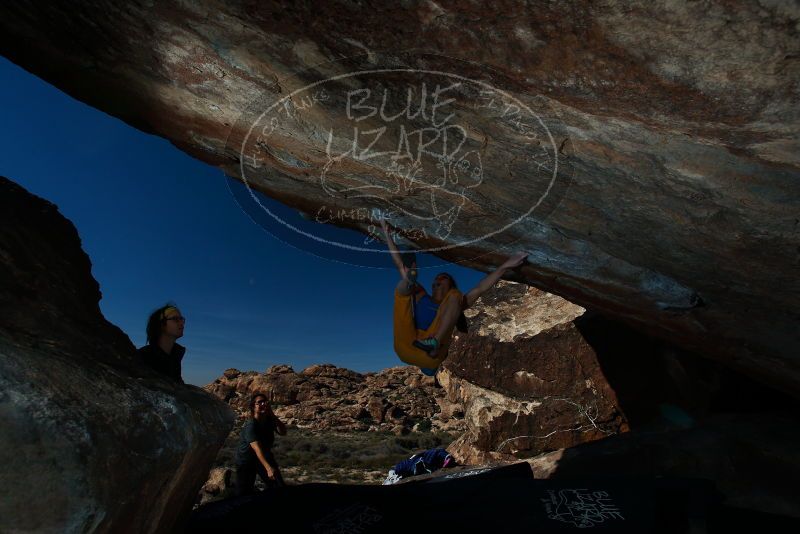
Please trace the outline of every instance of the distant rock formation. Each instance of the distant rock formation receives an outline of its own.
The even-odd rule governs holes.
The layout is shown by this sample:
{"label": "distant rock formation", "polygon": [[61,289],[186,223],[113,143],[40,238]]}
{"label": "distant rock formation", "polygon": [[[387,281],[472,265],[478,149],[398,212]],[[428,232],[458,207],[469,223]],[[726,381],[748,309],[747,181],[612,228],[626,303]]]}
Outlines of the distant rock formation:
{"label": "distant rock formation", "polygon": [[422,375],[416,367],[398,367],[364,375],[330,365],[313,365],[298,373],[286,365],[273,366],[264,373],[231,369],[205,388],[235,408],[243,418],[247,416],[247,402],[254,391],[264,392],[274,401],[276,413],[290,425],[317,431],[361,432],[366,431],[392,431],[399,435],[422,428],[462,434],[449,448],[460,462],[470,464],[513,460],[567,447],[626,431],[628,426],[614,392],[603,375],[595,352],[572,321],[584,314],[584,309],[559,297],[521,284],[501,282],[468,311],[471,332],[457,336],[438,378],[444,388],[435,388],[433,379]]}
{"label": "distant rock formation", "polygon": [[98,305],[101,295],[75,228],[49,203],[35,196],[0,176],[0,341],[0,532],[169,532],[180,528],[232,423],[232,413],[225,405],[196,387],[179,385],[155,373],[136,359],[133,345],[120,329],[104,320]]}
{"label": "distant rock formation", "polygon": [[297,374],[289,365],[275,365],[263,373],[230,369],[204,388],[231,405],[243,417],[248,417],[248,400],[255,391],[266,393],[273,403],[276,414],[287,424],[315,431],[360,432],[365,431],[390,431],[400,435],[419,429],[434,429],[452,432],[464,429],[460,409],[447,400],[441,388],[435,387],[433,379],[422,375],[415,367],[394,367],[375,373],[362,374],[328,364],[310,366]]}
{"label": "distant rock formation", "polygon": [[[363,375],[328,365],[311,367],[298,374],[286,366],[275,366],[263,374],[230,370],[207,388],[241,411],[251,391],[264,390],[281,404],[276,410],[294,424],[325,433],[337,428],[347,432],[392,429],[401,433],[417,426],[409,422],[401,427],[385,417],[391,406],[409,410],[409,398],[424,409],[416,418],[430,417],[431,426],[461,433],[447,448],[463,464],[482,465],[527,459],[537,478],[585,477],[589,475],[704,478],[713,482],[732,506],[797,517],[797,500],[792,482],[800,467],[795,445],[800,437],[797,401],[718,364],[686,352],[547,293],[520,284],[501,282],[468,310],[470,333],[458,335],[438,376],[444,389],[437,389],[412,366]],[[230,484],[231,468],[222,466],[213,471],[202,495],[203,503],[219,497]]]}
{"label": "distant rock formation", "polygon": [[[274,365],[262,373],[229,369],[205,389],[230,405],[239,416],[199,496],[201,504],[232,495],[235,451],[242,425],[249,416],[248,403],[253,393],[262,392],[271,399],[275,413],[290,427],[289,436],[277,439],[275,452],[286,480],[293,483],[316,482],[380,483],[394,463],[414,453],[415,435],[424,440],[432,437],[431,432],[448,443],[465,429],[461,406],[448,400],[441,387],[435,387],[433,379],[424,375],[415,367],[396,367],[363,374],[328,364],[319,364],[296,373],[289,365]],[[323,472],[316,469],[337,449],[358,458],[376,453],[375,448],[384,450],[386,463],[375,465],[373,460],[367,468],[350,465],[340,459]],[[288,454],[292,440],[309,449],[305,455],[306,461],[287,466],[282,455]],[[400,450],[409,449],[405,456],[397,456],[398,441],[407,442]],[[324,450],[313,454],[311,440],[318,441]],[[359,443],[371,450],[359,450]]]}

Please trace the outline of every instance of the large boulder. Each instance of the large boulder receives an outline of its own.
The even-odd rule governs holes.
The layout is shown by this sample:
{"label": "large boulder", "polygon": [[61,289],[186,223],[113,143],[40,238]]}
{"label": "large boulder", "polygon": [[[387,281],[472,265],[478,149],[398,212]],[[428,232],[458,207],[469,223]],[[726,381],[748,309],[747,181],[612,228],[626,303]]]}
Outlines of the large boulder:
{"label": "large boulder", "polygon": [[128,337],[103,318],[98,305],[101,295],[75,228],[49,203],[32,195],[5,178],[0,178],[0,328],[0,514],[0,532],[167,532],[180,528],[233,422],[231,409],[199,388],[177,384],[140,364]]}
{"label": "large boulder", "polygon": [[438,376],[453,406],[462,407],[467,430],[450,448],[461,461],[476,463],[529,457],[552,450],[565,449],[632,430],[647,431],[660,424],[686,425],[723,413],[768,413],[797,404],[791,398],[727,367],[638,332],[617,321],[587,311],[556,296],[519,284],[502,282],[466,311],[470,322],[470,333],[457,335]]}
{"label": "large boulder", "polygon": [[450,354],[438,376],[451,401],[462,406],[467,430],[449,449],[460,462],[475,464],[535,455],[545,451],[564,448],[627,431],[628,425],[614,391],[607,381],[595,352],[573,321],[584,314],[584,309],[556,296],[519,284],[503,282],[486,294],[467,313],[470,323],[470,333],[458,335],[450,348]]}
{"label": "large boulder", "polygon": [[[530,250],[529,262],[514,277],[735,368],[797,396],[800,389],[800,278],[796,276],[800,235],[800,141],[798,5],[790,2],[721,1],[678,3],[669,0],[537,2],[511,1],[496,12],[479,3],[445,6],[430,2],[298,4],[290,2],[170,2],[93,0],[70,5],[48,2],[4,2],[0,8],[0,53],[77,98],[173,142],[183,150],[246,181],[252,187],[321,221],[369,232],[371,208],[392,209],[395,223],[420,247],[435,248],[440,256],[488,271],[514,248]],[[465,138],[464,153],[437,159],[423,151],[422,131],[443,138],[445,122]],[[415,111],[426,102],[422,88],[449,87],[454,74],[461,85],[439,96],[439,119],[432,108],[394,120],[411,93]],[[351,106],[347,93],[368,87],[388,95],[389,108],[377,114],[380,97]],[[417,160],[401,168],[393,154],[405,157],[411,138]],[[433,181],[441,169],[449,182]],[[372,77],[352,73],[380,71]]]}
{"label": "large boulder", "polygon": [[589,476],[636,476],[702,478],[713,481],[729,505],[775,514],[798,516],[797,497],[792,484],[800,471],[800,456],[795,449],[799,436],[797,399],[762,385],[726,367],[637,332],[623,324],[583,310],[552,295],[520,285],[502,282],[469,310],[471,333],[458,336],[439,376],[450,398],[462,403],[467,431],[448,448],[462,461],[474,463],[528,459],[537,478],[577,478]]}

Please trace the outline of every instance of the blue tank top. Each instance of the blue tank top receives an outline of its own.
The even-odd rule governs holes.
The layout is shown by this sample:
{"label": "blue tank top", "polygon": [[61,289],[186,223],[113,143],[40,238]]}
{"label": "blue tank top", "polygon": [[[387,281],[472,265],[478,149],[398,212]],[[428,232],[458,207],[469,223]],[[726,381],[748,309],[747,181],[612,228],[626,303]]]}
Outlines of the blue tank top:
{"label": "blue tank top", "polygon": [[415,304],[415,313],[414,317],[415,321],[415,327],[419,330],[427,330],[433,322],[438,311],[439,304],[435,303],[426,292]]}

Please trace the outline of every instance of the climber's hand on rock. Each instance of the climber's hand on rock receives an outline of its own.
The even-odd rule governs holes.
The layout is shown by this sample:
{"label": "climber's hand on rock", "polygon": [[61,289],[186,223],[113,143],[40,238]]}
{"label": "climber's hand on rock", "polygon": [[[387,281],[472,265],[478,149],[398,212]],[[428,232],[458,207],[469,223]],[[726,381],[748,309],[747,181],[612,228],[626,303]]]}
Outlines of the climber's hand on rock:
{"label": "climber's hand on rock", "polygon": [[501,265],[500,269],[512,269],[520,266],[524,262],[528,255],[528,252],[524,251],[521,251],[516,253],[511,256]]}

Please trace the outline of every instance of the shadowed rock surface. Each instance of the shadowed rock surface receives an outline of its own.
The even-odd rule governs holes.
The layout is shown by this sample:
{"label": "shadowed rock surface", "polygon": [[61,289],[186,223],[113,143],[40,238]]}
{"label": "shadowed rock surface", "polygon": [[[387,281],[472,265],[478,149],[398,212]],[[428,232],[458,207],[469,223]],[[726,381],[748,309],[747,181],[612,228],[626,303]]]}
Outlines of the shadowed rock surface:
{"label": "shadowed rock surface", "polygon": [[[513,277],[720,362],[797,396],[800,389],[800,278],[797,273],[800,250],[800,137],[799,133],[800,7],[790,2],[717,1],[683,4],[664,0],[536,3],[508,2],[491,10],[481,5],[321,3],[171,2],[114,2],[97,0],[63,7],[45,2],[5,2],[0,9],[0,53],[70,94],[137,127],[170,139],[178,147],[238,178],[245,168],[250,186],[315,218],[325,206],[357,215],[330,222],[368,231],[370,209],[394,209],[393,225],[408,230],[418,248],[469,242],[503,228],[481,241],[437,253],[487,271],[513,249],[530,250],[529,263]],[[409,182],[410,169],[391,168],[392,158],[367,159],[362,151],[347,152],[355,137],[344,94],[365,81],[347,77],[325,84],[326,93],[294,92],[313,82],[348,73],[386,67],[416,70],[387,75],[380,80],[392,104],[401,108],[409,85],[421,89],[420,70],[456,73],[465,84],[451,91],[452,124],[464,130],[463,152],[441,162],[449,185],[435,186],[436,162],[427,158],[419,182]],[[266,130],[256,123],[262,111],[290,94],[276,127]],[[372,149],[397,150],[407,140],[395,123]],[[371,116],[358,123],[359,132],[377,132],[389,122]],[[405,119],[406,131],[418,131],[434,118],[426,116]],[[264,137],[246,136],[255,123]],[[429,78],[431,88],[445,79]],[[372,197],[351,193],[372,190]]]}
{"label": "shadowed rock surface", "polygon": [[585,313],[583,309],[561,298],[521,284],[502,282],[482,297],[474,307],[466,312],[470,322],[470,333],[457,335],[439,378],[450,399],[463,407],[467,430],[449,449],[459,461],[474,464],[513,459],[571,446],[626,431],[628,427],[615,393],[604,376],[596,353],[572,321]]}
{"label": "shadowed rock surface", "polygon": [[800,437],[797,401],[718,364],[639,333],[615,321],[587,312],[553,295],[513,283],[502,282],[469,310],[471,330],[454,341],[439,377],[450,399],[462,403],[467,431],[448,448],[461,462],[479,464],[528,458],[537,478],[569,479],[590,476],[638,476],[703,478],[714,482],[729,506],[781,515],[800,516],[794,482],[800,475],[800,458],[795,447]]}
{"label": "shadowed rock surface", "polygon": [[800,518],[800,510],[796,482],[800,474],[800,455],[797,450],[800,433],[796,413],[784,412],[715,415],[687,428],[663,427],[611,437],[606,440],[580,445],[569,449],[550,452],[529,460],[535,477],[560,479],[589,476],[625,476],[629,475],[701,478],[714,481],[729,505],[763,512]]}
{"label": "shadowed rock surface", "polygon": [[0,514],[0,532],[166,532],[178,529],[189,513],[196,494],[233,422],[230,409],[199,388],[179,385],[156,374],[136,359],[133,345],[122,331],[104,319],[98,305],[101,295],[75,228],[50,204],[0,176],[0,356]]}

